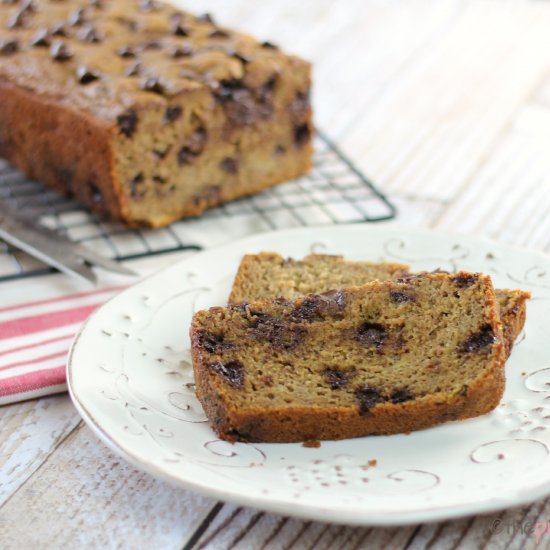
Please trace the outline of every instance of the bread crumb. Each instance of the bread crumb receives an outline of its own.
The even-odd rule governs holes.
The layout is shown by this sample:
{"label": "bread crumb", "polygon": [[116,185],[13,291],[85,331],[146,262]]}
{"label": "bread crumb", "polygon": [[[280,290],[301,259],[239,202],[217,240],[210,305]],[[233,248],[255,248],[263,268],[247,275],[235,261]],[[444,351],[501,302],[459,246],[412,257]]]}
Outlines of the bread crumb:
{"label": "bread crumb", "polygon": [[312,441],[304,441],[302,444],[303,447],[310,448],[319,448],[321,445],[320,441],[314,440]]}
{"label": "bread crumb", "polygon": [[368,465],[371,467],[375,467],[377,465],[377,461],[376,459],[372,459],[368,461]]}

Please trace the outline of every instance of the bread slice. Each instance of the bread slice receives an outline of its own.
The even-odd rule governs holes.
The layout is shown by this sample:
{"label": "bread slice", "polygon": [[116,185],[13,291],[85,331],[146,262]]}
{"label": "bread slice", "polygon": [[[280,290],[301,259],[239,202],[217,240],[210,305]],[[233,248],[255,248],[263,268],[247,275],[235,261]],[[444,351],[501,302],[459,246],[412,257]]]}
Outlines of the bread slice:
{"label": "bread slice", "polygon": [[[322,293],[330,290],[362,285],[373,280],[382,280],[395,279],[407,275],[410,266],[396,263],[377,263],[346,261],[342,256],[311,254],[301,260],[287,259],[276,253],[264,252],[258,254],[243,256],[229,299],[229,304],[281,297],[292,299],[311,293]],[[530,293],[519,290],[496,289],[495,292],[503,325],[505,351],[508,358],[516,339],[523,328],[526,316],[526,302],[530,297]]]}
{"label": "bread slice", "polygon": [[453,274],[433,273],[416,275],[392,281],[375,281],[360,287],[309,295],[295,300],[275,299],[213,308],[196,312],[191,325],[192,354],[197,394],[212,427],[221,438],[231,441],[289,442],[348,438],[376,434],[390,434],[421,429],[446,421],[473,417],[489,412],[499,403],[504,389],[504,351],[500,319],[490,278],[479,274],[463,273]]}
{"label": "bread slice", "polygon": [[291,299],[312,293],[322,293],[330,290],[362,285],[375,280],[387,280],[406,276],[409,272],[410,266],[398,263],[347,261],[341,256],[317,254],[308,255],[301,260],[286,259],[276,252],[262,252],[258,254],[244,256],[239,267],[229,299],[229,303],[234,303],[280,297]]}

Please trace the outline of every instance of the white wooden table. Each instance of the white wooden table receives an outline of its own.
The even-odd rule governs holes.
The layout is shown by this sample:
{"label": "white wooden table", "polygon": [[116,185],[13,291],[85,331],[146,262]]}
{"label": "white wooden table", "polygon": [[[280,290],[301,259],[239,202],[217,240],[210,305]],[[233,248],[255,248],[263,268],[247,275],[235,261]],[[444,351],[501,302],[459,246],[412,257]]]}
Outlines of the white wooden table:
{"label": "white wooden table", "polygon": [[[550,252],[550,2],[540,1],[498,0],[320,0],[256,2],[252,0],[187,0],[179,3],[197,12],[212,11],[220,22],[277,42],[314,62],[316,121],[399,207],[398,223],[478,234]],[[169,549],[196,548],[396,548],[523,548],[536,548],[528,522],[550,521],[550,499],[504,512],[440,523],[393,528],[351,528],[287,518],[218,502],[163,483],[131,467],[108,450],[83,423],[66,394],[0,408],[0,549],[78,548]],[[541,539],[538,548],[550,548],[550,536]]]}

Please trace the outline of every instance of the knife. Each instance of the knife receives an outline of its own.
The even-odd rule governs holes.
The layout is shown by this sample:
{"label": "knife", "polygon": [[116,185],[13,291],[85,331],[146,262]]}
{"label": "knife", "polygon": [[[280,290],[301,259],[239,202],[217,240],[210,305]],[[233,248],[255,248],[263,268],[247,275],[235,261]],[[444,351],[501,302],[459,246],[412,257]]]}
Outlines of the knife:
{"label": "knife", "polygon": [[108,271],[124,275],[137,276],[135,272],[110,259],[106,258],[82,245],[75,243],[62,235],[18,213],[14,213],[6,201],[0,200],[0,238],[10,244],[60,271],[95,284],[97,281],[97,277],[90,265],[98,266]]}

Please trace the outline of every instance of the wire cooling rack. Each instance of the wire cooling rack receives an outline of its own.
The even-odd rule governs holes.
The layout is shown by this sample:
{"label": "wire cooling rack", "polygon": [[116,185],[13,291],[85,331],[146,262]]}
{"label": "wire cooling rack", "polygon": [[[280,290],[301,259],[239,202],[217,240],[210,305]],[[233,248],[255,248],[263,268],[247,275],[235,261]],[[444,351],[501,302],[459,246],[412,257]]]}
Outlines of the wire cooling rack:
{"label": "wire cooling rack", "polygon": [[[30,180],[0,159],[0,197],[12,204],[13,208],[31,215],[50,227],[110,258],[125,260],[185,250],[201,250],[217,233],[223,235],[230,226],[239,228],[241,236],[271,229],[304,226],[382,221],[395,217],[395,208],[387,199],[339,150],[324,134],[317,132],[313,168],[308,174],[285,184],[274,187],[252,197],[237,200],[210,210],[199,217],[182,220],[157,230],[135,230],[101,219],[70,199],[48,189],[37,182]],[[48,273],[53,270],[0,240],[0,282]]]}

